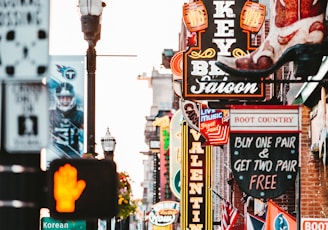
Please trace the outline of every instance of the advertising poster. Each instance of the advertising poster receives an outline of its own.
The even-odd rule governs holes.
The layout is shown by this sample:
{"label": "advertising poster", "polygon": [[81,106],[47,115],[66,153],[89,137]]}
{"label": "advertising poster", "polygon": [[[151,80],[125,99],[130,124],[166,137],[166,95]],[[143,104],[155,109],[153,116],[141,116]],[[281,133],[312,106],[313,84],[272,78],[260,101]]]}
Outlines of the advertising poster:
{"label": "advertising poster", "polygon": [[50,66],[50,70],[47,81],[49,92],[49,121],[50,143],[47,152],[47,162],[57,158],[80,158],[83,152],[84,132],[84,75],[85,70],[84,63],[84,56],[51,56]]}
{"label": "advertising poster", "polygon": [[254,197],[264,199],[277,197],[282,194],[294,184],[298,170],[298,164],[299,134],[287,133],[275,133],[267,134],[263,133],[253,134],[237,133],[239,134],[231,134],[230,142],[232,169],[234,176],[241,190]]}
{"label": "advertising poster", "polygon": [[295,184],[299,166],[300,130],[299,117],[299,106],[273,106],[233,106],[230,111],[230,122],[231,126],[230,143],[231,167],[234,177],[240,189],[247,194],[255,198],[264,199],[273,198],[277,197],[286,192],[289,188]]}

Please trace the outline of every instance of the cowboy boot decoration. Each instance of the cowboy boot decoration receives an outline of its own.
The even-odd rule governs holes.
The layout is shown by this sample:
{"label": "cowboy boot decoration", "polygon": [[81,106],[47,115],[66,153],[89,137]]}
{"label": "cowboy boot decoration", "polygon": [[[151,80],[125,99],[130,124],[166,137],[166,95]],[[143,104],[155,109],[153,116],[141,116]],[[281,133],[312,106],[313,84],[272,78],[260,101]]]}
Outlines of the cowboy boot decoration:
{"label": "cowboy boot decoration", "polygon": [[285,63],[293,61],[295,65],[295,77],[300,77],[304,78],[315,75],[319,70],[323,56],[328,55],[328,43],[326,40],[326,33],[325,16],[327,0],[270,0],[270,30],[268,35],[264,42],[254,51],[244,56],[238,58],[219,56],[216,65],[224,71],[232,76],[247,78],[258,78],[267,77],[279,68]]}

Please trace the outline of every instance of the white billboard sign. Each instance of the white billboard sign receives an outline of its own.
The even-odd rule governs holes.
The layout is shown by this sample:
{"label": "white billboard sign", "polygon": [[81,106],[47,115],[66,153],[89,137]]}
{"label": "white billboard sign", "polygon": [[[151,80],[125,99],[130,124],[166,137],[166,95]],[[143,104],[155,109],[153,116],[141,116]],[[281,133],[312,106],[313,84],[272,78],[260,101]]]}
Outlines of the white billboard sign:
{"label": "white billboard sign", "polygon": [[49,45],[49,0],[27,1],[7,0],[5,1],[0,1],[1,16],[0,21],[0,80],[37,80],[45,76],[48,67]]}
{"label": "white billboard sign", "polygon": [[6,151],[10,153],[15,153],[19,152],[24,153],[38,152],[48,144],[49,131],[48,96],[48,91],[46,86],[41,84],[29,84],[11,83],[6,85],[5,86],[5,131],[4,142]]}
{"label": "white billboard sign", "polygon": [[246,106],[243,108],[241,107],[237,109],[233,108],[230,110],[230,122],[231,132],[238,131],[238,132],[247,131],[299,131],[300,127],[299,121],[299,109],[295,107],[282,106],[269,108],[270,107],[258,107]]}

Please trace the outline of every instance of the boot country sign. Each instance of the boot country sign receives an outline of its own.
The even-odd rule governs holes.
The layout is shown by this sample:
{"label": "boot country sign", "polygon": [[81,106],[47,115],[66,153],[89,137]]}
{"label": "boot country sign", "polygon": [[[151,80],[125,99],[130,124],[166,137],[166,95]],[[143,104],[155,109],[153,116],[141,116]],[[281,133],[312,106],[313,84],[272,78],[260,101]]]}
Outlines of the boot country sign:
{"label": "boot country sign", "polygon": [[252,197],[264,199],[273,198],[277,197],[285,192],[295,181],[298,170],[299,144],[299,132],[300,132],[298,107],[292,106],[260,106],[239,106],[241,107],[231,109],[231,129],[230,142],[231,168],[235,179],[241,190]]}

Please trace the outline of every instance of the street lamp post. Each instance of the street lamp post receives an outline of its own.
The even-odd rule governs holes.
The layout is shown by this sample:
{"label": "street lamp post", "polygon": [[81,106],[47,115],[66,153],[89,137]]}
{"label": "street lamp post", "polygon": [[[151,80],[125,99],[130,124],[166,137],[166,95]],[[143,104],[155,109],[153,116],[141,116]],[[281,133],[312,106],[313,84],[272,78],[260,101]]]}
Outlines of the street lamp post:
{"label": "street lamp post", "polygon": [[106,159],[113,160],[116,143],[116,140],[111,134],[109,130],[109,128],[108,127],[105,136],[101,138],[101,143],[104,153],[105,160]]}
{"label": "street lamp post", "polygon": [[[105,136],[101,138],[101,143],[103,150],[105,159],[113,161],[114,159],[114,153],[116,145],[116,140],[111,134],[109,130],[109,128],[108,127]],[[112,229],[111,224],[111,219],[107,219],[109,220],[106,220],[106,226],[107,230],[111,230]]]}
{"label": "street lamp post", "polygon": [[[87,153],[92,154],[93,158],[97,155],[95,151],[95,87],[96,55],[95,47],[98,40],[100,40],[101,24],[100,24],[102,12],[105,5],[101,0],[79,0],[79,7],[81,15],[81,27],[84,34],[84,38],[88,43],[88,48],[86,53],[87,65],[87,130],[86,134],[87,138]],[[89,220],[91,221],[87,221],[87,230],[97,230],[97,221],[93,221]]]}
{"label": "street lamp post", "polygon": [[100,40],[101,24],[100,25],[102,12],[105,5],[101,0],[79,0],[79,5],[81,16],[81,23],[82,31],[84,34],[84,38],[88,43],[88,48],[86,53],[87,67],[87,74],[88,72],[87,80],[87,135],[87,152],[92,154],[94,157],[98,154],[95,153],[95,88],[96,90],[95,83],[96,59],[96,49],[95,49],[97,41]]}

